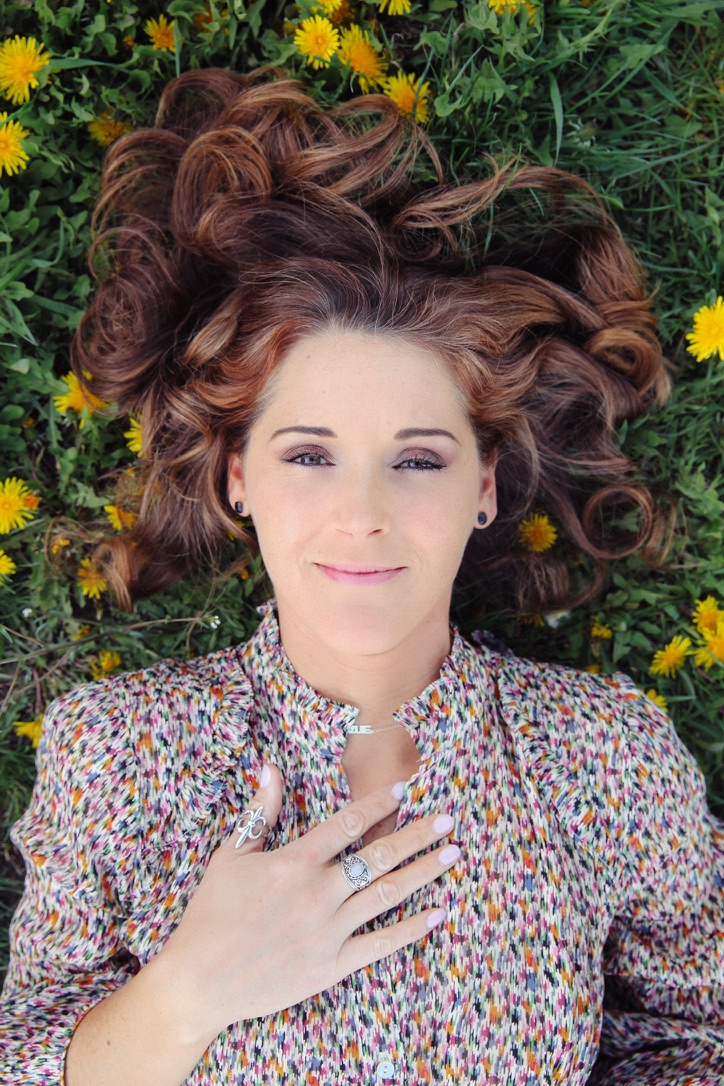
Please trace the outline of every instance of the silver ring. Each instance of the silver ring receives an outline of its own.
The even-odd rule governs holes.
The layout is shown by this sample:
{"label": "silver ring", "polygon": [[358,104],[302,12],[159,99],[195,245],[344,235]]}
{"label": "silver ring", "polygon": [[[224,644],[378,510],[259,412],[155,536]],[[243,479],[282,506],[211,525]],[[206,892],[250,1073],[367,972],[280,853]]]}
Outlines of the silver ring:
{"label": "silver ring", "polygon": [[262,815],[263,807],[261,804],[256,810],[248,809],[244,811],[238,824],[235,829],[239,833],[239,837],[234,847],[238,849],[243,842],[248,839],[255,840],[262,836],[269,836],[270,832],[266,819]]}
{"label": "silver ring", "polygon": [[371,883],[372,877],[369,866],[364,858],[358,854],[353,854],[344,858],[341,865],[343,874],[347,882],[355,891],[363,889]]}

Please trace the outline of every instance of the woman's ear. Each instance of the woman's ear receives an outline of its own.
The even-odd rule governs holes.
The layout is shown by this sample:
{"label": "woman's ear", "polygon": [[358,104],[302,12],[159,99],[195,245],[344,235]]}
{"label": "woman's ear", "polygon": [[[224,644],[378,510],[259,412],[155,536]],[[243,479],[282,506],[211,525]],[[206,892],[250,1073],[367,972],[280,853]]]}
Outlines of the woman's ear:
{"label": "woman's ear", "polygon": [[246,505],[246,488],[244,483],[243,466],[241,454],[234,454],[229,457],[227,473],[227,494],[230,506],[238,513],[240,509],[236,508],[240,504],[243,508],[244,514],[248,515],[249,511]]}
{"label": "woman's ear", "polygon": [[482,469],[479,496],[478,512],[485,514],[484,526],[489,526],[497,515],[497,494],[495,477],[496,453],[492,453],[486,466]]}

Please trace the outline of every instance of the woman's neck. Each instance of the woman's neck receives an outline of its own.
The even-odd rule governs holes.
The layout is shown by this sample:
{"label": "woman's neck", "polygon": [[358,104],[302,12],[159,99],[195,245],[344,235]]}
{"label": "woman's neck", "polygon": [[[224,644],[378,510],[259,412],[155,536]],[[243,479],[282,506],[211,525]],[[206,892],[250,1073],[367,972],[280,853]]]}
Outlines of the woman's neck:
{"label": "woman's neck", "polygon": [[347,651],[325,640],[323,631],[309,629],[296,615],[287,612],[279,605],[278,614],[281,640],[286,654],[295,670],[312,688],[330,700],[353,705],[359,709],[357,723],[375,727],[389,724],[393,713],[397,708],[418,695],[438,677],[443,662],[450,651],[452,638],[448,618],[415,630],[401,643],[377,652],[356,653]]}

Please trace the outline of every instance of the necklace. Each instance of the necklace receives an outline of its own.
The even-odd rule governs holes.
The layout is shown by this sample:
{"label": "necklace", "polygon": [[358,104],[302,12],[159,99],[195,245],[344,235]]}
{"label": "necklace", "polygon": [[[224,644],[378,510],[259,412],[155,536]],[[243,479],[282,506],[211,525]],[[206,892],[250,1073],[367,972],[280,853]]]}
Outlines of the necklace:
{"label": "necklace", "polygon": [[363,734],[367,735],[372,734],[378,734],[386,731],[399,729],[402,725],[396,724],[380,728],[376,728],[366,725],[351,724],[346,726],[346,731],[348,735],[357,734]]}

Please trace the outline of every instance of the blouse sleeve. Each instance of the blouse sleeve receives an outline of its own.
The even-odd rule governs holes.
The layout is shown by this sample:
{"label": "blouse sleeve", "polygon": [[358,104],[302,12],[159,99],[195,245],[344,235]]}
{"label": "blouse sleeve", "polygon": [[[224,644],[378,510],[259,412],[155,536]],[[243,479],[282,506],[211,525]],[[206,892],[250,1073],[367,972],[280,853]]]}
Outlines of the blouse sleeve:
{"label": "blouse sleeve", "polygon": [[10,928],[10,964],[0,1003],[0,1081],[18,1086],[60,1086],[63,1081],[65,1054],[77,1024],[85,1013],[139,970],[137,961],[124,949],[121,934],[126,890],[130,884],[137,841],[137,770],[125,722],[108,683],[94,683],[53,702],[46,715],[38,752],[38,775],[29,808],[12,830],[12,839],[22,853],[26,867],[25,889]]}
{"label": "blouse sleeve", "polygon": [[592,1082],[613,1086],[683,1086],[720,1086],[724,1079],[724,826],[707,809],[703,776],[664,714],[631,684],[623,704],[628,708],[622,728],[627,751],[625,762],[625,821],[620,824],[619,854],[623,859],[623,876],[618,888],[621,895],[604,952],[606,991],[600,1058]]}

